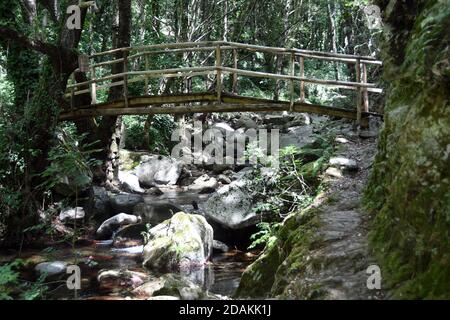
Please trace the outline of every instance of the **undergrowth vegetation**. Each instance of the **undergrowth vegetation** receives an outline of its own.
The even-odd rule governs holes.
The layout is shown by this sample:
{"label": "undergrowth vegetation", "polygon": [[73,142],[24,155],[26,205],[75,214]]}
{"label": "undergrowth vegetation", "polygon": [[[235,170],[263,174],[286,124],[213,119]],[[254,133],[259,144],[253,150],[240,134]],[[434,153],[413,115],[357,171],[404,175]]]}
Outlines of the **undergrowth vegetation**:
{"label": "undergrowth vegetation", "polygon": [[251,236],[252,242],[248,249],[263,247],[269,242],[272,237],[276,236],[282,221],[290,214],[301,211],[308,207],[321,189],[320,178],[319,176],[327,163],[334,150],[333,141],[335,137],[331,134],[317,135],[314,142],[301,148],[293,146],[288,146],[280,150],[279,155],[279,165],[278,170],[262,167],[255,168],[255,174],[250,183],[249,188],[255,196],[257,205],[254,207],[254,211],[261,216],[263,220],[258,225],[259,231]]}

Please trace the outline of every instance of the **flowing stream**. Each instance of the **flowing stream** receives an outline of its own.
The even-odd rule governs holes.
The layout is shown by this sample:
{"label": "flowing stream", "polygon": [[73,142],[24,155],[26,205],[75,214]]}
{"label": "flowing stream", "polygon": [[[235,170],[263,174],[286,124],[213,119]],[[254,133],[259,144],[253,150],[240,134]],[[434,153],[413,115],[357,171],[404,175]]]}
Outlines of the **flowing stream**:
{"label": "flowing stream", "polygon": [[[154,276],[142,267],[142,245],[136,245],[120,248],[113,247],[113,240],[98,241],[94,240],[88,240],[74,249],[69,246],[62,246],[56,245],[44,250],[29,250],[23,252],[21,258],[37,262],[46,261],[62,261],[80,266],[81,272],[81,289],[77,293],[77,299],[100,299],[104,300],[134,298],[132,291],[136,286],[132,283],[117,281],[100,283],[97,278],[100,270],[128,270]],[[182,276],[200,286],[205,292],[226,297],[232,297],[239,284],[242,273],[249,264],[255,260],[258,255],[254,252],[245,252],[231,248],[227,253],[214,253],[208,264],[203,269],[194,271],[189,274],[183,274]],[[187,209],[192,208],[192,201],[194,200],[199,203],[206,201],[209,195],[205,195],[192,192],[186,192],[179,189],[172,188],[164,191],[164,195],[159,197],[151,196],[145,196],[145,202],[151,203],[156,201],[167,201]],[[46,298],[55,299],[71,299],[75,297],[73,291],[67,289],[65,280],[68,276],[64,276],[53,284],[46,294]],[[32,280],[35,275],[32,269],[24,277]]]}

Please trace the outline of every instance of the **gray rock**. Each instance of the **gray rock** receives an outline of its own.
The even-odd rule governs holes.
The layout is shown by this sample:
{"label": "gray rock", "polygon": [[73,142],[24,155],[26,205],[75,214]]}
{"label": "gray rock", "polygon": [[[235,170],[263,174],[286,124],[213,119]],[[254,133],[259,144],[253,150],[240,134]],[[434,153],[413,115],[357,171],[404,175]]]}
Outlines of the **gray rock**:
{"label": "gray rock", "polygon": [[142,162],[136,167],[135,172],[139,179],[140,184],[145,187],[149,187],[161,185],[175,185],[181,173],[182,167],[182,163],[175,159],[163,156],[154,155],[150,156],[142,156]]}
{"label": "gray rock", "polygon": [[138,216],[126,214],[124,213],[120,213],[110,218],[103,222],[96,232],[97,238],[102,239],[108,239],[112,236],[114,232],[122,226],[139,223],[142,219]]}
{"label": "gray rock", "polygon": [[201,189],[198,193],[201,194],[210,194],[215,192],[216,190],[215,188],[209,187],[205,187]]}
{"label": "gray rock", "polygon": [[143,193],[146,191],[140,187],[139,180],[137,176],[130,172],[124,171],[119,171],[118,178],[122,186],[122,187],[126,192]]}
{"label": "gray rock", "polygon": [[240,117],[236,122],[235,124],[235,128],[256,129],[258,128],[258,124],[249,116],[244,114],[240,116]]}
{"label": "gray rock", "polygon": [[288,128],[287,133],[280,134],[280,148],[283,148],[287,146],[295,146],[299,148],[303,147],[308,144],[314,142],[314,137],[312,137],[312,126],[299,126],[297,127]]}
{"label": "gray rock", "polygon": [[339,178],[343,177],[341,170],[337,168],[331,167],[329,167],[325,172],[325,174],[336,178]]}
{"label": "gray rock", "polygon": [[97,280],[101,287],[106,286],[111,287],[106,284],[112,283],[116,286],[123,286],[135,288],[143,284],[148,279],[148,275],[144,273],[123,269],[118,269],[108,270],[102,269],[104,270],[100,270],[97,276]]}
{"label": "gray rock", "polygon": [[349,140],[343,137],[338,137],[334,140],[337,142],[342,144],[346,144],[349,143]]}
{"label": "gray rock", "polygon": [[89,216],[92,216],[101,221],[105,219],[110,215],[111,209],[110,199],[106,190],[104,187],[93,186],[90,190],[89,198],[87,202],[86,206]]}
{"label": "gray rock", "polygon": [[222,183],[223,184],[230,184],[232,182],[230,178],[226,175],[224,174],[220,174],[217,178],[218,182]]}
{"label": "gray rock", "polygon": [[207,201],[205,205],[205,215],[207,219],[215,222],[225,227],[232,229],[239,229],[254,225],[258,222],[258,217],[252,210],[252,197],[245,188],[246,180],[237,180],[218,189],[216,193],[211,196]]}
{"label": "gray rock", "polygon": [[378,137],[379,133],[378,131],[374,130],[363,130],[359,132],[359,137],[363,139],[367,139],[374,138]]}
{"label": "gray rock", "polygon": [[295,118],[291,115],[267,115],[263,118],[263,122],[264,124],[277,125],[284,125],[288,122],[293,120]]}
{"label": "gray rock", "polygon": [[157,187],[153,187],[149,189],[145,192],[145,194],[157,196],[163,195],[165,193],[162,190]]}
{"label": "gray rock", "polygon": [[52,277],[61,275],[65,274],[68,265],[66,262],[60,261],[55,261],[51,262],[46,262],[40,263],[35,266],[35,271],[40,274],[45,274],[49,277]]}
{"label": "gray rock", "polygon": [[213,230],[203,216],[179,212],[170,219],[149,230],[150,241],[144,246],[143,259],[143,266],[150,270],[162,272],[173,271],[198,269],[203,268],[206,262],[212,254],[213,238]]}
{"label": "gray rock", "polygon": [[342,157],[334,157],[329,160],[329,164],[332,166],[340,168],[343,168],[350,171],[359,169],[355,160]]}
{"label": "gray rock", "polygon": [[146,225],[146,223],[139,223],[123,226],[115,233],[114,240],[119,239],[120,239],[143,240],[142,233],[146,231],[147,230]]}
{"label": "gray rock", "polygon": [[224,243],[217,240],[214,240],[213,243],[213,248],[216,252],[217,251],[225,253],[229,251],[229,247]]}
{"label": "gray rock", "polygon": [[120,194],[112,197],[110,201],[113,212],[117,214],[119,213],[123,213],[132,214],[135,206],[140,203],[143,202],[143,198],[141,195],[129,194]]}
{"label": "gray rock", "polygon": [[202,289],[197,285],[182,276],[174,274],[167,274],[157,278],[151,279],[134,290],[133,293],[142,296],[149,296],[148,300],[197,300],[202,298],[203,294]]}
{"label": "gray rock", "polygon": [[205,188],[210,188],[214,190],[218,185],[218,182],[216,178],[208,176],[207,174],[204,174],[193,181],[192,185],[188,186],[188,190],[192,190],[196,191],[201,190]]}
{"label": "gray rock", "polygon": [[63,210],[61,212],[59,216],[59,220],[63,222],[63,223],[72,222],[75,220],[81,220],[85,218],[85,212],[83,208],[82,207],[78,207],[76,208],[71,208]]}
{"label": "gray rock", "polygon": [[211,129],[217,129],[222,133],[223,137],[226,137],[227,134],[231,134],[234,133],[235,130],[230,126],[226,123],[224,122],[220,122],[222,123],[217,123],[212,126]]}
{"label": "gray rock", "polygon": [[149,223],[152,225],[156,225],[166,220],[171,218],[172,216],[178,212],[183,211],[181,208],[171,203],[159,203],[153,202],[155,203],[142,203],[137,205],[134,209],[133,214],[141,217],[144,223]]}

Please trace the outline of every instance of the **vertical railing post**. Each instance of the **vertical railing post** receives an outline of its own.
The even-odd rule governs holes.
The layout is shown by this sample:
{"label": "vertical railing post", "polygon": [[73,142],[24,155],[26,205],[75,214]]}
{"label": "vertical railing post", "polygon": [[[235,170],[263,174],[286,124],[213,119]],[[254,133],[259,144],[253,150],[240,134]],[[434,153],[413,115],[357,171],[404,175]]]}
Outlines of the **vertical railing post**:
{"label": "vertical railing post", "polygon": [[[303,103],[305,102],[305,85],[304,81],[300,81],[300,102]],[[304,68],[304,57],[302,56],[301,55],[299,59],[300,71],[300,77],[303,78],[304,78],[305,71]]]}
{"label": "vertical railing post", "polygon": [[[290,109],[291,113],[293,111],[294,101],[294,92],[295,94],[294,80],[292,77],[290,80]],[[290,62],[290,76],[293,77],[295,76],[295,53],[293,52],[291,53]]]}
{"label": "vertical railing post", "polygon": [[222,86],[222,82],[221,65],[221,50],[219,45],[217,45],[215,50],[216,60],[216,83],[217,97],[219,104],[221,101]]}
{"label": "vertical railing post", "polygon": [[[145,95],[148,95],[150,91],[149,85],[149,81],[147,73],[145,76]],[[149,71],[149,62],[148,55],[146,54],[144,55],[145,61],[145,71]]]}
{"label": "vertical railing post", "polygon": [[123,74],[124,72],[123,81],[123,93],[124,97],[125,107],[128,108],[128,51],[124,50],[123,53]]}
{"label": "vertical railing post", "polygon": [[[357,111],[357,121],[358,125],[361,125],[361,116],[362,110],[361,103],[362,95],[362,91],[360,86],[358,86],[357,89],[357,99],[356,103]],[[358,84],[361,83],[361,64],[360,59],[356,59],[356,69],[355,67],[356,73],[356,81]]]}
{"label": "vertical railing post", "polygon": [[95,82],[91,83],[91,104],[96,104],[97,102],[97,98],[96,81],[96,77],[95,73],[96,71],[95,67],[92,67],[91,70],[91,80]]}
{"label": "vertical railing post", "polygon": [[[369,99],[368,92],[367,88],[363,88],[363,108],[364,112],[369,112]],[[364,63],[362,63],[362,81],[365,85],[366,84],[368,79],[367,74],[367,65]]]}
{"label": "vertical railing post", "polygon": [[[75,92],[75,87],[72,87],[71,89],[70,104],[71,110],[73,110],[75,106],[74,98]],[[72,78],[72,81],[74,85],[76,82],[74,73],[72,73],[70,77]]]}
{"label": "vertical railing post", "polygon": [[74,100],[75,92],[75,87],[72,87],[71,90],[71,108],[73,111],[75,104]]}
{"label": "vertical railing post", "polygon": [[[237,92],[237,76],[238,76],[236,72],[233,72],[232,89],[232,91],[235,95]],[[236,69],[238,68],[238,64],[237,49],[233,49],[233,68]]]}

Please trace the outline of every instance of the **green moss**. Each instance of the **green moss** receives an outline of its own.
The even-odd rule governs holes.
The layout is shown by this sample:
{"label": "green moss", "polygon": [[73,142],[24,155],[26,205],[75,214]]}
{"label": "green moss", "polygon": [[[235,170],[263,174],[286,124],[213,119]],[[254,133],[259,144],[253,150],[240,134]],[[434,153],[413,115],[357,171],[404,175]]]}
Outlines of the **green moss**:
{"label": "green moss", "polygon": [[[391,28],[392,34],[386,51],[390,53],[385,59],[385,77],[392,83],[385,111],[385,126],[379,142],[379,150],[366,192],[365,202],[368,208],[376,213],[373,231],[371,235],[371,244],[381,264],[383,277],[394,298],[450,298],[450,242],[448,234],[450,227],[449,211],[450,173],[450,109],[448,105],[448,95],[450,91],[449,66],[442,61],[448,61],[449,57],[447,40],[450,35],[450,6],[443,1],[420,1],[420,6],[415,8],[397,7],[390,11],[392,16]],[[404,31],[406,24],[398,25],[393,18],[409,10],[413,10],[417,16],[407,32],[410,36],[400,42],[394,35]],[[397,55],[405,57],[397,60]]]}
{"label": "green moss", "polygon": [[140,164],[141,158],[143,154],[142,152],[135,152],[127,150],[120,150],[119,154],[120,156],[120,163],[122,167],[123,170],[128,171],[132,170],[138,166]]}
{"label": "green moss", "polygon": [[288,285],[306,266],[306,255],[309,251],[314,239],[315,229],[317,225],[316,219],[317,215],[317,209],[313,208],[309,208],[288,217],[283,223],[276,237],[272,238],[259,258],[251,265],[247,268],[243,274],[240,284],[236,293],[236,297],[243,297],[262,298],[268,296],[283,295]]}

